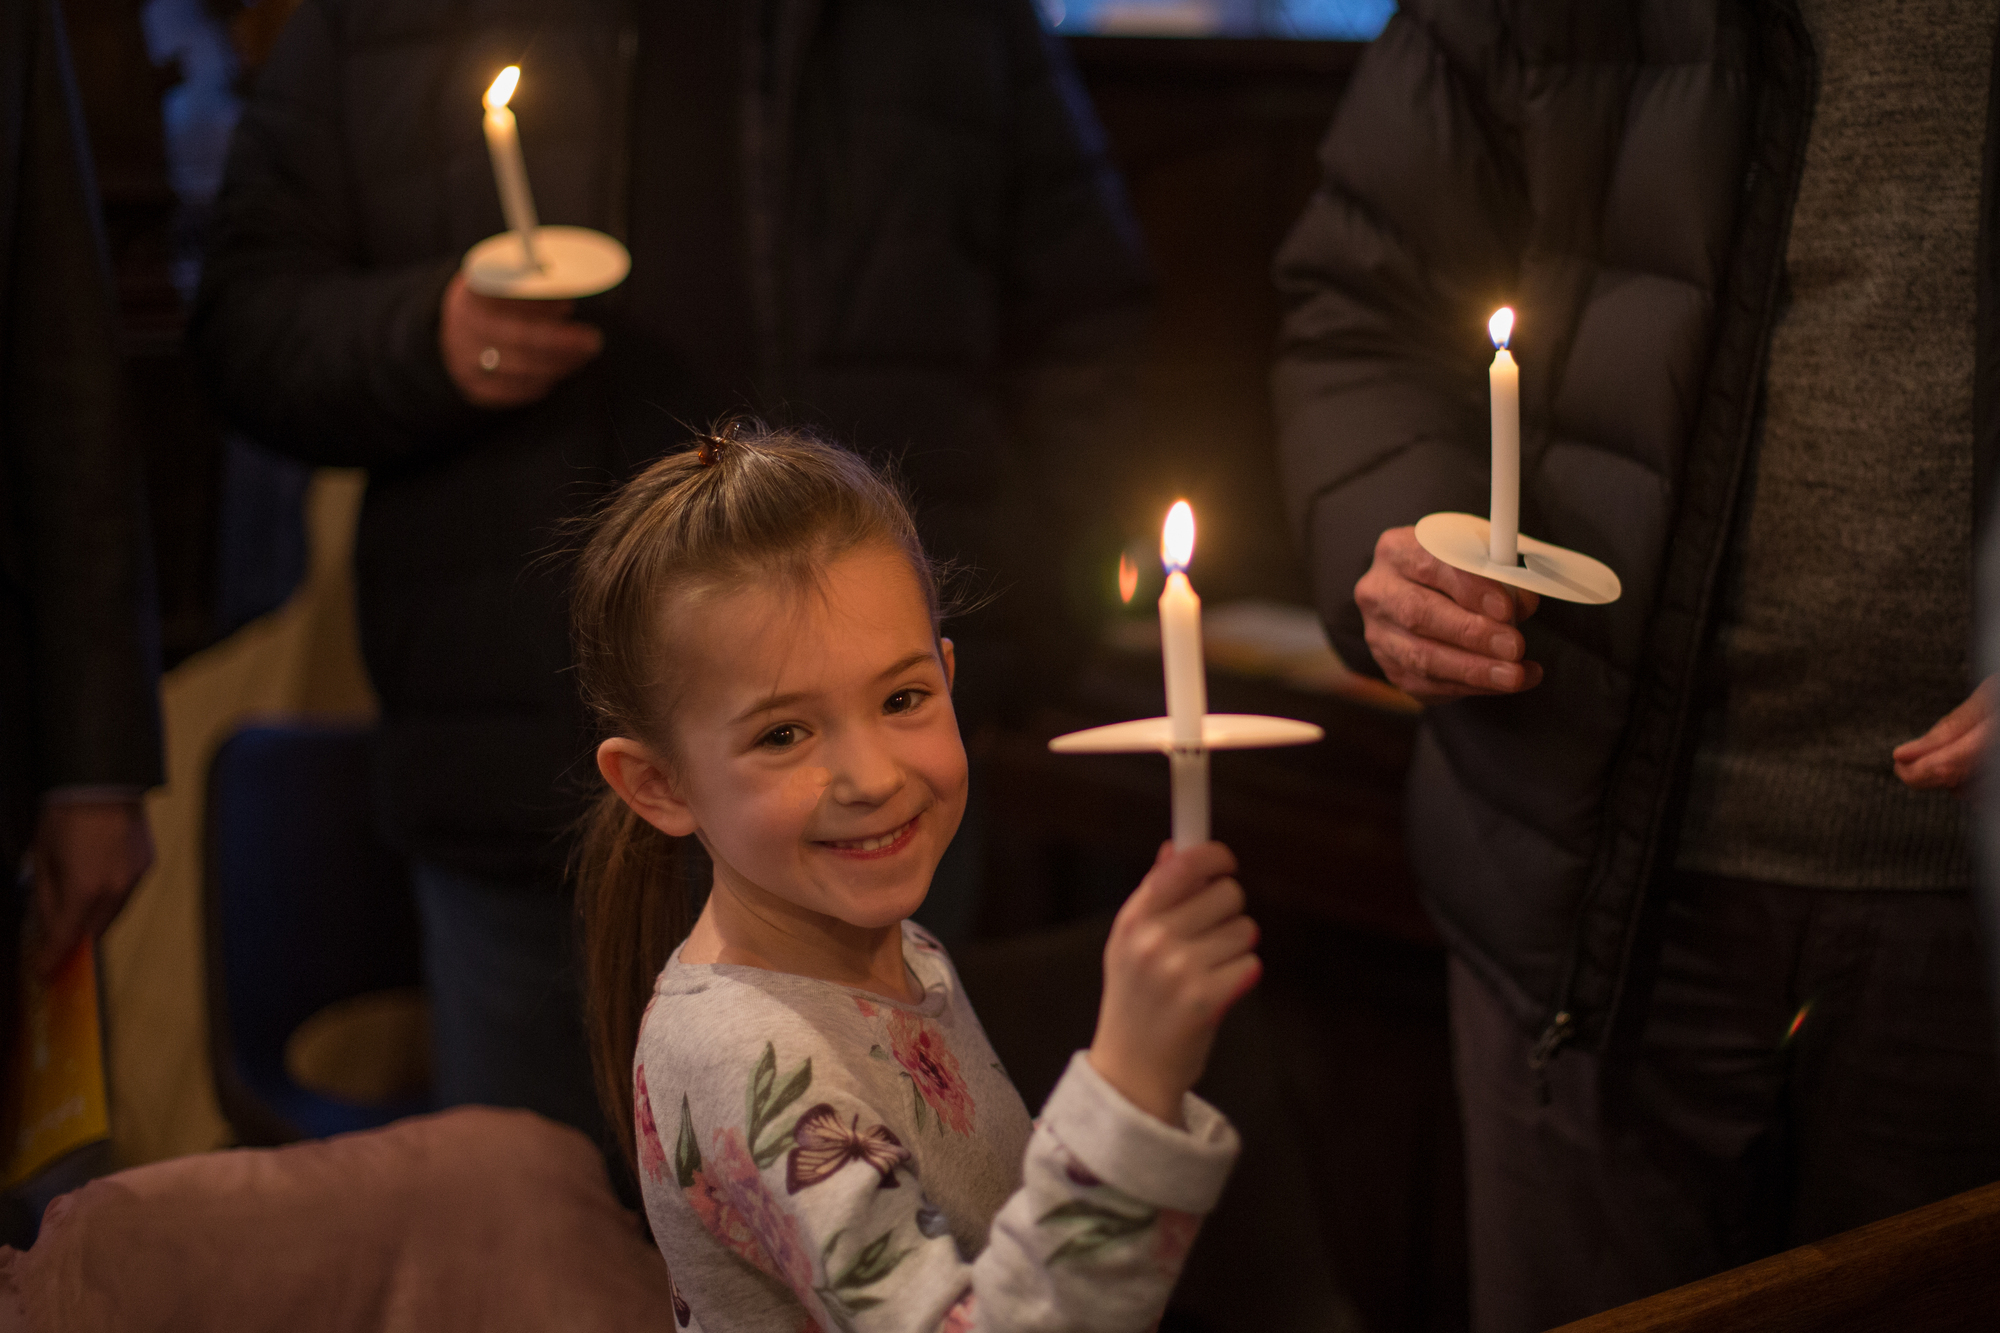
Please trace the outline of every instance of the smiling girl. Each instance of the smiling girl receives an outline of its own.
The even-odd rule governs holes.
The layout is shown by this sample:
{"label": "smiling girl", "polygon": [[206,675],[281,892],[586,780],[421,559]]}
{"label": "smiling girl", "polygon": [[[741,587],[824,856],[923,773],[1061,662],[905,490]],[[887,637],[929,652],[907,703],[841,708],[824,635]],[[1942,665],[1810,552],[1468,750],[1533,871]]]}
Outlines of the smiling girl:
{"label": "smiling girl", "polygon": [[[739,427],[653,465],[610,502],[580,562],[575,611],[581,681],[606,735],[596,758],[607,785],[585,839],[579,874],[599,1075],[676,1286],[676,1324],[721,1333],[737,1330],[1146,1330],[1159,1320],[1201,1216],[1214,1205],[1238,1149],[1233,1129],[1192,1093],[1221,1014],[1257,980],[1255,939],[1229,853],[1217,843],[1162,855],[1120,912],[1107,947],[1100,1022],[1033,1123],[985,1038],[940,944],[910,921],[964,812],[968,771],[950,700],[954,646],[940,635],[936,585],[901,497],[854,454],[797,435]],[[690,928],[677,846],[698,838],[714,869],[705,907]]]}

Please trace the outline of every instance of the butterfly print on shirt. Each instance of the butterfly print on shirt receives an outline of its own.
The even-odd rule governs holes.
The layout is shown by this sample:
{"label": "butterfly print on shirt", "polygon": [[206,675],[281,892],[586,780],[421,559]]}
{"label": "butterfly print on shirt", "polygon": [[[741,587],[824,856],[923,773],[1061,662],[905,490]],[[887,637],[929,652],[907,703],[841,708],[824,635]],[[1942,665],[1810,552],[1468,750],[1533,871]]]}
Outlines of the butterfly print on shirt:
{"label": "butterfly print on shirt", "polygon": [[796,1123],[793,1136],[797,1146],[788,1154],[786,1172],[788,1195],[830,1178],[851,1161],[864,1161],[881,1175],[880,1189],[897,1188],[896,1171],[910,1160],[910,1153],[891,1130],[881,1123],[864,1132],[858,1130],[858,1113],[846,1127],[841,1125],[835,1107],[822,1102],[804,1113]]}

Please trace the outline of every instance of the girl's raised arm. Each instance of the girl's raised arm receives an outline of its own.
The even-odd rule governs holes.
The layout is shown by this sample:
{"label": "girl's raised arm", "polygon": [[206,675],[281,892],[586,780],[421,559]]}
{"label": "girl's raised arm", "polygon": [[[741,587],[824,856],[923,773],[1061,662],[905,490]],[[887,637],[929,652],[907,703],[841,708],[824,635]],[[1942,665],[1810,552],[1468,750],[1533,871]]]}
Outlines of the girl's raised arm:
{"label": "girl's raised arm", "polygon": [[[1201,1218],[1215,1204],[1238,1149],[1237,1135],[1216,1111],[1192,1096],[1183,1102],[1184,1127],[1173,1126],[1130,1103],[1078,1053],[1047,1103],[1030,1139],[1021,1187],[1006,1201],[975,1259],[965,1260],[942,1211],[929,1202],[888,1107],[876,1106],[844,1072],[841,1054],[805,1027],[788,1025],[733,1072],[718,1064],[681,1087],[639,1071],[640,1165],[657,1227],[664,1221],[686,1328],[701,1327],[704,1303],[716,1301],[708,1328],[794,1329],[798,1314],[779,1292],[747,1278],[745,1263],[783,1285],[821,1329],[907,1333],[911,1330],[1082,1330],[1141,1333],[1162,1315]],[[937,1132],[950,1132],[955,1106],[942,1097],[928,1112]]]}

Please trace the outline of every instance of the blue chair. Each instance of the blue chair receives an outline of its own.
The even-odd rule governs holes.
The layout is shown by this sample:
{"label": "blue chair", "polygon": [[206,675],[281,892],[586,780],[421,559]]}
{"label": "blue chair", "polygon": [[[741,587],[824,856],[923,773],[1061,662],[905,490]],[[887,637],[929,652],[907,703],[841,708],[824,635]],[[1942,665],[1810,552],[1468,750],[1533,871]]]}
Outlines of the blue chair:
{"label": "blue chair", "polygon": [[364,995],[423,983],[417,914],[405,864],[375,833],[371,807],[372,729],[364,725],[287,721],[244,726],[219,747],[209,771],[206,822],[206,892],[211,1051],[222,1108],[244,1144],[269,1145],[367,1128],[430,1109],[428,1095],[390,1104],[357,1105],[302,1087],[286,1071],[285,1044],[302,1023],[331,1004]]}

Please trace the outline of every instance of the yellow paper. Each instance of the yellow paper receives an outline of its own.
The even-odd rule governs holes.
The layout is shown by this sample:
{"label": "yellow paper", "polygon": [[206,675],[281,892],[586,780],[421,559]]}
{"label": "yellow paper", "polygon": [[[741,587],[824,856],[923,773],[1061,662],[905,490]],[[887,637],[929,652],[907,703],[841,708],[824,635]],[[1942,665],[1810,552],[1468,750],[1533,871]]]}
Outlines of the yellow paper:
{"label": "yellow paper", "polygon": [[0,1188],[12,1189],[79,1148],[110,1137],[93,945],[87,940],[77,948],[46,987],[35,976],[29,958],[21,959],[20,1014],[0,1117],[6,1166],[0,1174]]}

